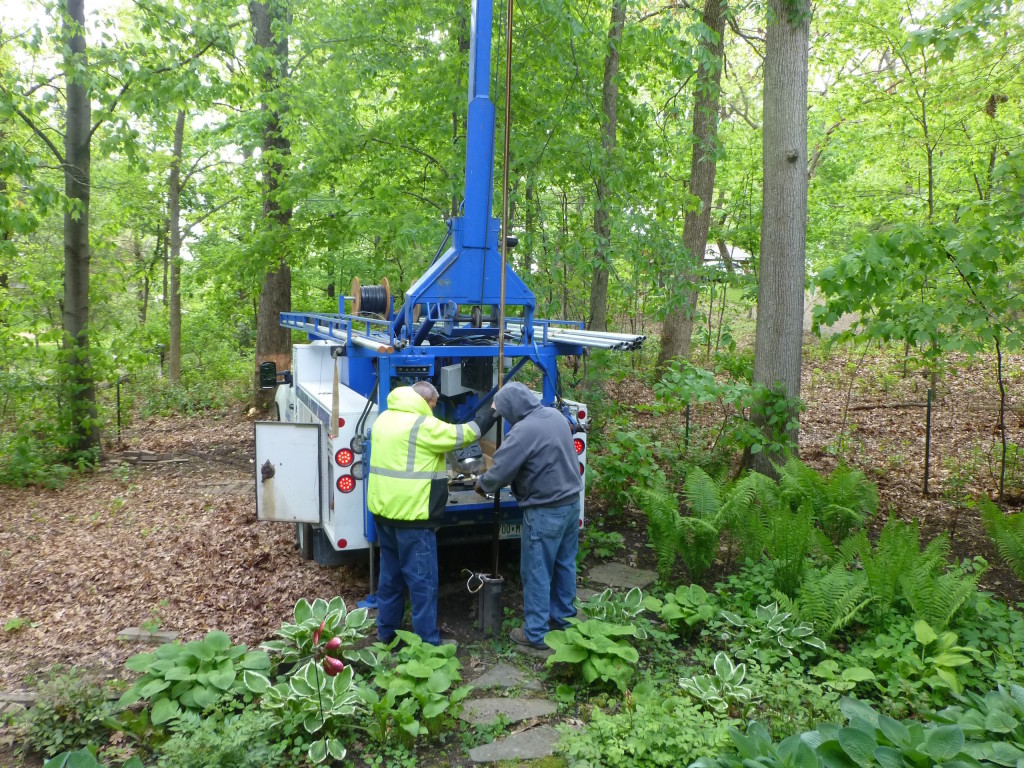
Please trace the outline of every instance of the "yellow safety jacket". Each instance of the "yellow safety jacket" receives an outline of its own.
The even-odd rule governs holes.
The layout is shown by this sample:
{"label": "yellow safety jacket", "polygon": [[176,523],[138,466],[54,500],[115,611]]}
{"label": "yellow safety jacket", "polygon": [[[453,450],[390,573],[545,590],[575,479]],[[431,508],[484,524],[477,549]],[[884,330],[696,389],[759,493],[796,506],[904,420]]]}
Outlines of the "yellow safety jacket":
{"label": "yellow safety jacket", "polygon": [[391,522],[412,527],[434,527],[440,523],[448,498],[445,453],[475,442],[481,435],[477,423],[451,424],[434,417],[426,400],[409,386],[393,389],[388,398],[388,409],[378,416],[372,427],[368,492],[368,508],[374,514]]}

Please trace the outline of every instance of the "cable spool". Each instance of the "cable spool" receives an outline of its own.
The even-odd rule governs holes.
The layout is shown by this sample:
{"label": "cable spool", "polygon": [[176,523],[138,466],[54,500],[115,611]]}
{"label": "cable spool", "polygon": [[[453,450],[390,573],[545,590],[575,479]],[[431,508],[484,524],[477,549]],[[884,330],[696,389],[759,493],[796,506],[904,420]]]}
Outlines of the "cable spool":
{"label": "cable spool", "polygon": [[382,279],[380,285],[361,287],[358,277],[354,277],[351,284],[350,293],[352,297],[352,313],[356,315],[365,314],[374,314],[386,317],[390,311],[391,297],[390,285],[386,277]]}

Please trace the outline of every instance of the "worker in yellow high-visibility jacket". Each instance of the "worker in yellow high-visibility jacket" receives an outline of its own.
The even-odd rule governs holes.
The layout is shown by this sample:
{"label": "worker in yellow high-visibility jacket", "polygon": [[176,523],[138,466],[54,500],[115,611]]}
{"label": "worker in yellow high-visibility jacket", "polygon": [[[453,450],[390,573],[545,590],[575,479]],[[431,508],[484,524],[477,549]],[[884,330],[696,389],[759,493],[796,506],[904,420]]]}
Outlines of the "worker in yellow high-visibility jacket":
{"label": "worker in yellow high-visibility jacket", "polygon": [[440,395],[430,382],[421,381],[409,386],[396,387],[387,398],[388,409],[378,416],[372,428],[368,492],[368,507],[373,515],[381,555],[378,588],[378,640],[389,643],[401,627],[404,614],[406,587],[410,594],[413,630],[425,642],[437,645],[441,642],[437,621],[438,583],[436,532],[448,500],[448,489],[445,453],[475,442],[490,429],[495,420],[489,408],[467,424],[451,424],[432,416]]}

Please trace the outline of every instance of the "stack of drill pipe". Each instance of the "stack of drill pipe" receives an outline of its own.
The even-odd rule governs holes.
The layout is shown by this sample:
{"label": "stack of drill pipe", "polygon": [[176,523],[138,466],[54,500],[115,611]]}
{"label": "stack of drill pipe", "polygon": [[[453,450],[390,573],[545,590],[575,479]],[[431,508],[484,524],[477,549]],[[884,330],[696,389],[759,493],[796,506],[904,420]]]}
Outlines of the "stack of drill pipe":
{"label": "stack of drill pipe", "polygon": [[[547,327],[547,340],[581,346],[595,348],[621,350],[630,350],[639,348],[646,337],[645,335],[626,334],[602,331],[590,331],[572,328],[559,328]],[[509,321],[522,326],[522,321]],[[535,328],[535,333],[540,332],[541,328]]]}

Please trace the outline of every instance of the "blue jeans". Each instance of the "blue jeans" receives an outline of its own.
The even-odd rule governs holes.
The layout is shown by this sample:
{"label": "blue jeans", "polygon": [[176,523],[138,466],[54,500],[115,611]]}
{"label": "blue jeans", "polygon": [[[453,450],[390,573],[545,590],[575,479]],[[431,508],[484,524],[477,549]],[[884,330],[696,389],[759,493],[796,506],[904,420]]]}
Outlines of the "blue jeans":
{"label": "blue jeans", "polygon": [[437,622],[438,590],[438,575],[436,537],[434,529],[397,527],[374,518],[380,550],[380,570],[377,593],[378,605],[378,639],[389,643],[402,626],[405,608],[405,591],[408,587],[412,610],[413,631],[425,642],[438,646],[441,640]]}
{"label": "blue jeans", "polygon": [[576,558],[578,546],[580,503],[577,499],[572,503],[555,507],[538,507],[526,508],[523,513],[522,546],[520,567],[524,594],[525,634],[530,643],[541,644],[549,628],[549,621],[559,627],[567,627],[567,620],[577,614],[574,602],[576,595]]}

